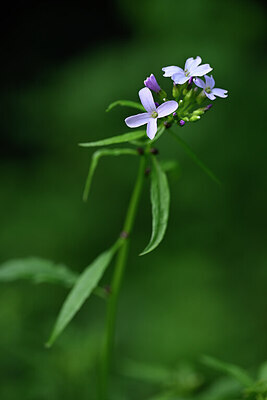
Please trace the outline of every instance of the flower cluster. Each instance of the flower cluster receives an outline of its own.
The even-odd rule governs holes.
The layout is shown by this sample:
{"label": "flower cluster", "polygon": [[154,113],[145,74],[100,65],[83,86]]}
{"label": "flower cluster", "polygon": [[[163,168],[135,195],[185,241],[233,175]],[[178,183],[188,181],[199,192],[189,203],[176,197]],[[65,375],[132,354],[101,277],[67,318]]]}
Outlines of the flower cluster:
{"label": "flower cluster", "polygon": [[[139,96],[142,104],[146,112],[131,116],[125,119],[126,125],[132,128],[138,127],[147,124],[147,135],[151,140],[155,137],[157,130],[157,119],[161,118],[165,118],[164,123],[165,127],[170,127],[174,122],[180,126],[184,126],[186,122],[194,122],[200,119],[203,114],[210,109],[212,105],[208,102],[214,100],[218,97],[224,98],[228,96],[227,90],[215,88],[215,81],[212,75],[208,76],[212,69],[209,64],[201,64],[201,59],[198,55],[195,59],[192,57],[186,60],[184,69],[177,66],[170,66],[162,68],[165,77],[170,77],[173,82],[173,86],[172,93],[174,100],[168,100],[166,91],[162,90],[153,74],[150,75],[144,82],[145,87],[139,91]],[[157,102],[154,101],[151,90],[157,97]],[[204,76],[205,81],[199,78]]]}

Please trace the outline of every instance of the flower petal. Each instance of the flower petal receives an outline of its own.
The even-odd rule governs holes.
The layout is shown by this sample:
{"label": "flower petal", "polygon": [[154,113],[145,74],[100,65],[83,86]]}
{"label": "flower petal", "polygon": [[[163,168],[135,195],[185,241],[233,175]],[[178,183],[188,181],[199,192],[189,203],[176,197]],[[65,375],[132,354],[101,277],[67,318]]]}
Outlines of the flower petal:
{"label": "flower petal", "polygon": [[170,67],[166,67],[162,68],[162,71],[164,71],[164,75],[162,76],[167,77],[171,77],[176,73],[183,72],[182,68],[175,66],[168,66]]}
{"label": "flower petal", "polygon": [[197,86],[200,88],[202,88],[202,89],[206,87],[205,82],[199,78],[195,78],[194,81],[194,82],[196,85]]}
{"label": "flower petal", "polygon": [[194,70],[202,61],[202,60],[198,55],[195,60],[193,57],[187,59],[185,65],[185,70],[189,71],[190,72]]}
{"label": "flower petal", "polygon": [[228,94],[227,95],[228,91],[223,89],[218,88],[214,88],[211,93],[215,95],[216,96],[223,98],[225,98],[229,95]]}
{"label": "flower petal", "polygon": [[139,95],[141,102],[143,106],[146,110],[147,112],[151,112],[156,110],[156,108],[154,100],[151,92],[149,88],[145,87],[139,91]]}
{"label": "flower petal", "polygon": [[167,101],[159,106],[156,111],[157,111],[158,115],[158,118],[161,118],[166,116],[174,112],[178,108],[178,104],[176,101],[170,100],[172,101]]}
{"label": "flower petal", "polygon": [[207,93],[206,91],[204,92],[207,97],[211,100],[215,100],[216,98],[214,94],[212,93]]}
{"label": "flower petal", "polygon": [[206,83],[206,87],[210,87],[210,89],[213,89],[215,84],[215,81],[212,75],[210,77],[206,75],[204,76]]}
{"label": "flower petal", "polygon": [[157,130],[157,119],[155,118],[150,118],[147,126],[147,135],[151,140],[155,137]]}
{"label": "flower petal", "polygon": [[141,113],[129,117],[125,119],[125,122],[128,127],[133,128],[138,127],[147,123],[149,123],[148,122],[150,118],[150,114],[148,113]]}
{"label": "flower petal", "polygon": [[172,80],[177,84],[182,84],[189,80],[190,78],[190,76],[185,76],[185,74],[183,70],[182,73],[177,73],[172,76]]}
{"label": "flower petal", "polygon": [[190,71],[191,76],[202,76],[209,73],[213,68],[211,68],[209,64],[204,64],[202,65],[197,67],[192,71]]}

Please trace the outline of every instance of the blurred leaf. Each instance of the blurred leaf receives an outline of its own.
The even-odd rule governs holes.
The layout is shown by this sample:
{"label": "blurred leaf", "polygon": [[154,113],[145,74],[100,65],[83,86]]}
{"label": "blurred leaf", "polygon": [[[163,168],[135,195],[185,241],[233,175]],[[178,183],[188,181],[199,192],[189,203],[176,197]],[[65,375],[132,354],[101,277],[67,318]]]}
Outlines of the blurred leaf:
{"label": "blurred leaf", "polygon": [[122,372],[125,376],[147,382],[152,383],[157,383],[161,384],[165,383],[165,384],[169,382],[171,378],[172,372],[164,366],[147,364],[142,363],[134,361],[135,360],[125,359],[122,365]]}
{"label": "blurred leaf", "polygon": [[139,103],[133,101],[125,100],[119,100],[112,103],[107,107],[106,112],[108,112],[112,109],[117,106],[124,106],[134,108],[145,112],[146,111],[144,107]]}
{"label": "blurred leaf", "polygon": [[145,249],[140,255],[147,254],[153,250],[159,245],[163,238],[167,227],[169,212],[170,196],[168,184],[166,174],[162,169],[160,164],[155,156],[152,157],[153,163],[152,163],[151,186],[151,192],[152,214],[152,235],[149,243]]}
{"label": "blurred leaf", "polygon": [[267,361],[266,361],[262,364],[261,365],[259,369],[258,378],[260,380],[266,380],[267,382]]}
{"label": "blurred leaf", "polygon": [[267,380],[264,380],[257,382],[252,385],[251,386],[246,388],[245,391],[246,397],[253,400],[255,399],[255,396],[257,396],[256,399],[259,400],[266,400],[267,396]]}
{"label": "blurred leaf", "polygon": [[148,398],[147,400],[183,400],[180,396],[174,395],[176,394],[172,391],[166,391],[159,393],[153,396]]}
{"label": "blurred leaf", "polygon": [[121,143],[129,142],[136,139],[140,139],[141,137],[145,136],[146,132],[143,130],[139,130],[127,133],[117,136],[93,142],[83,143],[78,144],[82,147],[96,147],[109,145]]}
{"label": "blurred leaf", "polygon": [[1,265],[0,272],[0,281],[5,282],[9,282],[21,279],[26,279],[31,280],[35,283],[41,283],[45,282],[54,283],[59,283],[64,285],[70,287],[74,284],[76,280],[78,275],[73,272],[64,265],[60,264],[56,264],[52,261],[36,258],[28,258],[24,259],[16,259],[10,260]]}
{"label": "blurred leaf", "polygon": [[46,345],[48,347],[50,347],[76,314],[90,295],[98,283],[117,250],[122,243],[119,239],[111,248],[101,254],[84,270],[77,280],[77,281],[64,302],[59,314],[51,335]]}
{"label": "blurred leaf", "polygon": [[87,201],[90,189],[93,176],[99,160],[102,156],[108,156],[129,155],[138,155],[137,151],[132,149],[102,149],[97,151],[93,154],[88,174],[87,178],[83,195],[83,201]]}
{"label": "blurred leaf", "polygon": [[252,378],[248,375],[246,371],[241,368],[240,367],[233,364],[226,363],[209,356],[203,356],[201,361],[207,366],[215,370],[226,374],[229,375],[234,378],[240,383],[244,386],[249,386],[253,384],[253,382]]}
{"label": "blurred leaf", "polygon": [[160,162],[162,170],[167,173],[173,171],[181,169],[179,163],[175,160],[163,160]]}
{"label": "blurred leaf", "polygon": [[197,400],[241,400],[243,397],[242,393],[243,389],[239,382],[232,378],[233,377],[225,376],[217,379],[212,383],[206,387],[197,395],[192,398],[192,399]]}
{"label": "blurred leaf", "polygon": [[177,133],[171,130],[169,130],[172,135],[179,143],[186,153],[195,163],[197,165],[214,181],[219,184],[221,184],[221,182],[211,170],[203,163],[193,151],[190,147],[184,140],[179,137]]}

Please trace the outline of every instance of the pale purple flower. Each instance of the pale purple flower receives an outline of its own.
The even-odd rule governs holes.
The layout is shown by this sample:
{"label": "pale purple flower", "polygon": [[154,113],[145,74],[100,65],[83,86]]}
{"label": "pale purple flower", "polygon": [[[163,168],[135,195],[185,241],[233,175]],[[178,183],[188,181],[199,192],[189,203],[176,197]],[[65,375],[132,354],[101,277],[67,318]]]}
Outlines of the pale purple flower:
{"label": "pale purple flower", "polygon": [[139,95],[141,102],[143,106],[147,112],[146,112],[131,116],[125,119],[125,122],[128,127],[133,128],[143,125],[147,124],[147,135],[151,140],[155,137],[157,130],[157,119],[165,117],[170,114],[174,112],[178,107],[178,103],[175,101],[167,101],[162,104],[158,107],[156,107],[152,94],[149,88],[145,87],[139,91]]}
{"label": "pale purple flower", "polygon": [[157,93],[158,93],[162,90],[161,89],[154,75],[152,74],[144,81],[144,85],[151,90]]}
{"label": "pale purple flower", "polygon": [[206,96],[211,100],[215,100],[217,96],[222,98],[226,98],[228,95],[228,91],[223,89],[215,88],[214,89],[215,83],[214,79],[211,75],[210,77],[206,75],[204,76],[205,80],[205,83],[202,79],[198,78],[194,79],[194,83],[199,87],[202,88]]}
{"label": "pale purple flower", "polygon": [[205,64],[201,65],[202,60],[198,55],[195,60],[193,57],[186,59],[184,70],[181,68],[176,66],[172,66],[161,68],[164,72],[164,77],[171,77],[172,80],[177,84],[183,84],[188,81],[189,81],[191,77],[200,76],[202,76],[210,72],[212,69],[209,64]]}

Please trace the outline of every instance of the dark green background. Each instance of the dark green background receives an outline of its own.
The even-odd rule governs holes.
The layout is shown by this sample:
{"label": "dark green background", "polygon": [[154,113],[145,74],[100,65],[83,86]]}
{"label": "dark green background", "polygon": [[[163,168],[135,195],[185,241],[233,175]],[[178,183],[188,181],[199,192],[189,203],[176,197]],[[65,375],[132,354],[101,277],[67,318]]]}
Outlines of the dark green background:
{"label": "dark green background", "polygon": [[[153,72],[164,89],[171,90],[171,80],[162,77],[161,68],[168,65],[183,65],[186,58],[199,55],[212,66],[217,87],[229,89],[229,98],[215,101],[213,109],[197,123],[187,125],[178,131],[201,158],[224,181],[221,186],[216,185],[198,169],[166,132],[159,141],[160,159],[174,158],[179,161],[181,170],[180,179],[170,177],[171,207],[169,227],[164,241],[156,251],[144,257],[137,257],[148,241],[152,230],[148,180],[145,187],[134,232],[129,262],[120,301],[117,335],[117,363],[123,357],[145,362],[174,366],[184,361],[197,362],[201,354],[208,354],[252,369],[267,358],[266,333],[267,329],[266,262],[266,135],[264,131],[266,87],[264,72],[264,10],[261,2],[198,0],[189,1],[158,0],[126,2],[121,0],[94,10],[73,5],[75,22],[66,26],[67,35],[60,34],[65,15],[63,4],[55,22],[53,7],[44,7],[46,14],[18,10],[19,27],[7,39],[18,46],[5,53],[8,68],[2,72],[1,125],[3,143],[1,147],[0,248],[0,261],[33,255],[62,262],[79,272],[101,252],[112,243],[120,232],[137,169],[138,159],[127,157],[102,159],[96,174],[88,203],[84,204],[81,198],[92,150],[78,148],[77,142],[93,140],[128,132],[123,119],[134,112],[130,109],[117,109],[105,114],[106,105],[117,99],[137,100],[145,78]],[[104,327],[105,305],[99,298],[92,298],[83,308],[52,349],[46,350],[43,345],[48,337],[60,307],[67,293],[63,288],[44,284],[36,286],[23,282],[0,286],[0,391],[2,400],[21,399],[25,400],[94,399],[95,381],[95,361]],[[119,399],[145,399],[153,390],[134,381],[124,382],[119,385]],[[80,21],[91,30],[87,42],[82,31],[74,37]],[[104,278],[104,283],[109,283],[111,268]],[[54,37],[48,32],[52,20]],[[46,35],[52,37],[46,43],[42,37]]]}

